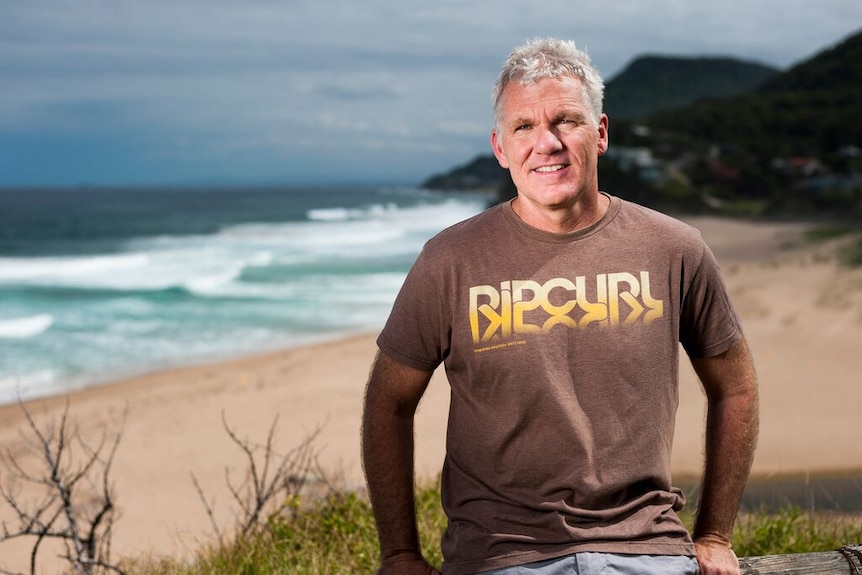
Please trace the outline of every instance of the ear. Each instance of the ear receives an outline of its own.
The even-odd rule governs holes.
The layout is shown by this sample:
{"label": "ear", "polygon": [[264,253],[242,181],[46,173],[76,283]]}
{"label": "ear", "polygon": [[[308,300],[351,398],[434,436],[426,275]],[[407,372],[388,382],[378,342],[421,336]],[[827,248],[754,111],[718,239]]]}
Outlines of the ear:
{"label": "ear", "polygon": [[598,127],[598,156],[602,156],[607,152],[609,145],[609,119],[606,114],[602,114]]}
{"label": "ear", "polygon": [[501,137],[498,133],[496,129],[491,131],[490,140],[492,150],[501,167],[505,169],[509,169],[509,165],[502,147]]}

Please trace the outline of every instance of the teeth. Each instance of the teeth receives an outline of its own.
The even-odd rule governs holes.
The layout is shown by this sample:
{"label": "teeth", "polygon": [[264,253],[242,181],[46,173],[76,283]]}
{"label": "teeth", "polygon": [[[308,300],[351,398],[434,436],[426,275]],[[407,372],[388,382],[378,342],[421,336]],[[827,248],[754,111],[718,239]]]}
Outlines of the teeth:
{"label": "teeth", "polygon": [[563,169],[564,165],[555,165],[551,166],[545,166],[539,167],[534,171],[541,172],[554,172]]}

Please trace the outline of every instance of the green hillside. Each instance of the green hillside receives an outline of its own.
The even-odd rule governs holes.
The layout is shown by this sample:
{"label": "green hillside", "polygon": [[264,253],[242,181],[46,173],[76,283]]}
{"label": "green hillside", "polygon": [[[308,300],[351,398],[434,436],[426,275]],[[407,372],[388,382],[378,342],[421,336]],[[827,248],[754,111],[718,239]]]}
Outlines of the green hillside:
{"label": "green hillside", "polygon": [[475,190],[495,188],[509,172],[500,166],[493,154],[489,153],[477,156],[469,162],[444,173],[433,175],[421,184],[423,188],[439,190],[443,189],[452,190]]}
{"label": "green hillside", "polygon": [[704,98],[725,98],[746,92],[781,73],[776,68],[731,58],[700,57],[692,58],[653,56],[638,57],[618,75],[606,83],[604,108],[611,120],[636,119],[661,111],[684,107]]}
{"label": "green hillside", "polygon": [[686,135],[687,140],[718,143],[740,147],[763,160],[784,156],[817,156],[832,164],[837,151],[844,146],[862,146],[862,31],[831,48],[769,80],[752,92],[727,99],[702,101],[684,109],[654,114],[646,121],[652,128]]}

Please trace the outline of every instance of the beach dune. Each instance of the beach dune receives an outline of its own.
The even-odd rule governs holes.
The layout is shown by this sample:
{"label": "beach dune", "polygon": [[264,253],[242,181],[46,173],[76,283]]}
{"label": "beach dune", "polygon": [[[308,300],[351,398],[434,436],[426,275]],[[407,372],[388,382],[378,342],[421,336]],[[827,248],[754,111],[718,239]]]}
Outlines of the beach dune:
{"label": "beach dune", "polygon": [[[276,448],[283,453],[314,435],[312,446],[328,479],[346,488],[363,488],[359,433],[364,384],[376,349],[374,333],[236,360],[155,373],[77,392],[68,397],[33,400],[26,405],[38,423],[58,417],[68,400],[70,416],[86,439],[95,442],[101,433],[123,432],[112,473],[119,513],[113,544],[113,555],[189,555],[202,544],[212,541],[209,519],[190,477],[194,474],[221,522],[230,522],[232,501],[225,482],[226,469],[238,480],[247,468],[243,453],[232,443],[222,424],[225,420],[238,436],[262,444],[277,418]],[[756,359],[761,388],[762,423],[754,470],[757,477],[778,477],[795,474],[859,474],[862,468],[858,395],[862,378],[862,271],[843,269],[822,248],[797,244],[802,225],[759,224],[707,218],[689,220],[700,229],[718,257]],[[702,464],[704,401],[697,379],[684,359],[681,369],[680,401],[673,457],[674,478],[697,478]],[[449,387],[439,369],[418,409],[416,466],[420,478],[433,479],[440,471],[444,453]],[[0,446],[33,465],[21,435],[25,422],[20,405],[0,407]],[[0,545],[0,568],[24,569],[28,546],[13,541]],[[9,508],[1,505],[0,518],[9,523],[13,517]]]}

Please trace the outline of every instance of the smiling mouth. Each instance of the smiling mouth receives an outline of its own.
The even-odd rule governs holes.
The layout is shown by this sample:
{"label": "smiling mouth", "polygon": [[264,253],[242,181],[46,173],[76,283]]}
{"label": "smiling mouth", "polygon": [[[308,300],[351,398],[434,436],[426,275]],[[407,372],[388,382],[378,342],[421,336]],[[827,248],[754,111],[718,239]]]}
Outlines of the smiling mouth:
{"label": "smiling mouth", "polygon": [[566,166],[562,164],[555,165],[543,166],[534,169],[534,171],[542,173],[549,173],[556,172],[565,168]]}

